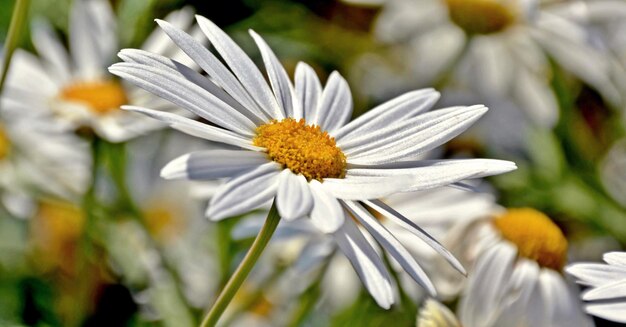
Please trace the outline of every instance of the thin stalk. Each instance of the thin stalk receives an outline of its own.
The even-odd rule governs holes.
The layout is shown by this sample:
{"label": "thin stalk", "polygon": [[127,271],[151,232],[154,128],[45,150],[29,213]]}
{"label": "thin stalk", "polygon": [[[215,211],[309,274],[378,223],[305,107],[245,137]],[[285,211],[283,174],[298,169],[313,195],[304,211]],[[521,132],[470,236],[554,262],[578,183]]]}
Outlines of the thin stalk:
{"label": "thin stalk", "polygon": [[0,94],[2,91],[5,83],[13,53],[17,46],[25,24],[27,19],[27,13],[28,15],[30,0],[17,0],[14,7],[8,33],[4,47],[2,63],[0,70]]}
{"label": "thin stalk", "polygon": [[253,268],[271,238],[277,227],[280,220],[280,218],[274,201],[263,226],[253,243],[250,249],[234,273],[231,277],[200,325],[202,327],[215,326],[228,305]]}
{"label": "thin stalk", "polygon": [[80,250],[76,264],[78,276],[86,276],[77,280],[78,286],[76,306],[74,307],[75,313],[73,317],[74,321],[68,325],[78,325],[85,317],[89,299],[91,295],[91,275],[89,270],[96,251],[96,247],[94,243],[94,235],[97,233],[96,228],[97,211],[99,204],[95,193],[99,164],[102,154],[102,140],[95,136],[91,140],[92,165],[91,170],[91,180],[88,188],[83,196],[82,203],[82,208],[85,221],[84,226],[84,230],[79,241],[80,246]]}

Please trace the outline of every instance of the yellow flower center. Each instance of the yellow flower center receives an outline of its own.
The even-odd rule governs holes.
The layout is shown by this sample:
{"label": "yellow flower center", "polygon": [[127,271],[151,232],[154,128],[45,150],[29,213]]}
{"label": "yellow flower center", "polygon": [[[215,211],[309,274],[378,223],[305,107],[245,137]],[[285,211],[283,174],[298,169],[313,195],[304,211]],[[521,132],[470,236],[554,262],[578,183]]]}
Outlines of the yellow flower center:
{"label": "yellow flower center", "polygon": [[6,158],[10,150],[11,146],[8,136],[6,132],[3,128],[1,124],[0,127],[0,160]]}
{"label": "yellow flower center", "polygon": [[500,232],[503,237],[517,246],[518,250],[518,255],[535,261],[542,267],[549,268],[557,271],[561,271],[565,263],[566,259],[568,243],[560,229],[544,214],[536,210],[529,208],[521,208],[517,209],[511,209],[502,215],[494,219],[493,223]]}
{"label": "yellow flower center", "polygon": [[58,267],[69,270],[73,262],[76,243],[82,233],[85,221],[85,217],[82,210],[78,207],[70,203],[51,200],[44,200],[39,204],[37,212],[32,220],[31,231],[31,240],[37,251],[42,270]]}
{"label": "yellow flower center", "polygon": [[321,181],[325,178],[343,178],[345,174],[346,158],[342,151],[337,147],[334,139],[326,131],[322,131],[320,127],[315,125],[307,125],[304,119],[297,121],[292,118],[287,118],[280,121],[272,121],[257,128],[257,135],[253,141],[254,145],[266,148],[269,156],[272,160],[288,168],[296,174],[301,173],[309,180],[316,179]]}
{"label": "yellow flower center", "polygon": [[516,19],[516,11],[510,4],[511,0],[444,0],[448,8],[450,19],[468,34],[487,34],[499,32],[503,30],[514,23]]}
{"label": "yellow flower center", "polygon": [[125,91],[119,83],[112,81],[95,81],[93,82],[84,82],[71,85],[62,90],[60,96],[64,100],[78,102],[87,105],[91,110],[97,114],[106,114],[118,110],[120,106],[129,103]]}
{"label": "yellow flower center", "polygon": [[149,232],[153,235],[161,239],[166,240],[173,238],[181,233],[184,227],[183,222],[180,216],[176,215],[172,209],[164,206],[155,205],[150,205],[149,209],[145,210],[143,213]]}

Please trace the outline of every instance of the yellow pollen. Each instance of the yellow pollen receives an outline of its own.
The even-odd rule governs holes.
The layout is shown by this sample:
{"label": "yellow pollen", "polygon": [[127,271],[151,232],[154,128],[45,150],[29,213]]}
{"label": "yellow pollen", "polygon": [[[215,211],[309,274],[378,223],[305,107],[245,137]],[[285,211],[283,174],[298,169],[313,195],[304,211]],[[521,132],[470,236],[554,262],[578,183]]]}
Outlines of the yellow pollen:
{"label": "yellow pollen", "polygon": [[128,101],[125,91],[119,83],[112,81],[97,81],[93,82],[84,82],[71,85],[62,90],[60,96],[64,100],[78,102],[89,106],[92,111],[98,114],[106,114],[118,110],[120,106],[121,106],[129,102]]}
{"label": "yellow pollen", "polygon": [[450,19],[468,34],[487,34],[499,32],[505,29],[514,23],[516,19],[516,12],[510,3],[513,0],[444,0],[448,8]]}
{"label": "yellow pollen", "polygon": [[287,118],[280,121],[272,121],[257,128],[257,135],[253,141],[254,145],[266,148],[269,156],[272,160],[282,165],[297,174],[301,173],[309,180],[316,179],[321,181],[325,178],[343,178],[345,174],[346,158],[342,151],[337,147],[334,139],[326,131],[322,131],[320,127],[315,125],[307,125],[304,119],[297,121],[292,118]]}
{"label": "yellow pollen", "polygon": [[10,150],[11,146],[8,136],[6,132],[3,128],[1,124],[0,127],[0,160],[6,158]]}
{"label": "yellow pollen", "polygon": [[500,216],[495,218],[493,223],[500,232],[503,238],[513,243],[517,246],[519,256],[527,258],[535,261],[542,267],[549,268],[557,271],[561,271],[565,263],[566,259],[568,244],[566,239],[560,229],[544,214],[532,208],[520,208],[509,210]]}

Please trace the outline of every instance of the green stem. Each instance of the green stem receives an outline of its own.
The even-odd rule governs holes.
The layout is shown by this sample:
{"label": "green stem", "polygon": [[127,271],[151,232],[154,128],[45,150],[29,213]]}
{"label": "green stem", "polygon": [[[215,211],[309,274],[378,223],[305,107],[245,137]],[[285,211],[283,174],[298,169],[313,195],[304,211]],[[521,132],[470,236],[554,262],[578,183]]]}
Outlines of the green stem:
{"label": "green stem", "polygon": [[253,243],[250,249],[234,273],[231,277],[200,325],[202,327],[215,326],[224,311],[254,266],[277,228],[280,218],[274,202],[263,226]]}
{"label": "green stem", "polygon": [[76,313],[72,316],[73,321],[67,324],[72,326],[77,325],[85,318],[87,308],[91,294],[91,287],[92,279],[89,271],[92,260],[95,256],[96,247],[94,243],[95,235],[97,235],[96,221],[97,217],[96,212],[99,205],[95,192],[100,159],[102,154],[102,141],[96,135],[91,140],[92,163],[91,172],[91,179],[89,187],[83,196],[82,202],[82,206],[85,222],[84,229],[79,242],[80,246],[80,250],[76,264],[76,268],[79,276],[87,276],[77,280],[78,289],[76,295],[77,299],[74,308]]}
{"label": "green stem", "polygon": [[0,70],[0,92],[2,91],[5,83],[13,53],[17,46],[27,17],[30,0],[17,0],[15,4],[4,48],[4,57],[2,61],[2,66]]}

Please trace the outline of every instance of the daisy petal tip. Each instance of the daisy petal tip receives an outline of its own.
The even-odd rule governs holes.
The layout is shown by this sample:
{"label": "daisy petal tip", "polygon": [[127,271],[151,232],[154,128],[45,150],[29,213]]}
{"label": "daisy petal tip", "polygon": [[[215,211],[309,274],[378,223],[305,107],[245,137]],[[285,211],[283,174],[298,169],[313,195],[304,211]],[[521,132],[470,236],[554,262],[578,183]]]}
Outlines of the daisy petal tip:
{"label": "daisy petal tip", "polygon": [[218,213],[222,210],[218,210],[217,206],[209,205],[205,213],[205,215],[209,220],[214,222],[219,221],[225,218],[226,217],[221,217],[223,216]]}
{"label": "daisy petal tip", "polygon": [[141,110],[141,108],[136,106],[128,105],[123,105],[119,107],[123,110],[130,111],[140,112]]}
{"label": "daisy petal tip", "polygon": [[175,179],[188,177],[187,170],[187,163],[189,159],[190,155],[186,154],[182,156],[175,159],[171,161],[162,168],[160,172],[160,176],[165,179]]}

